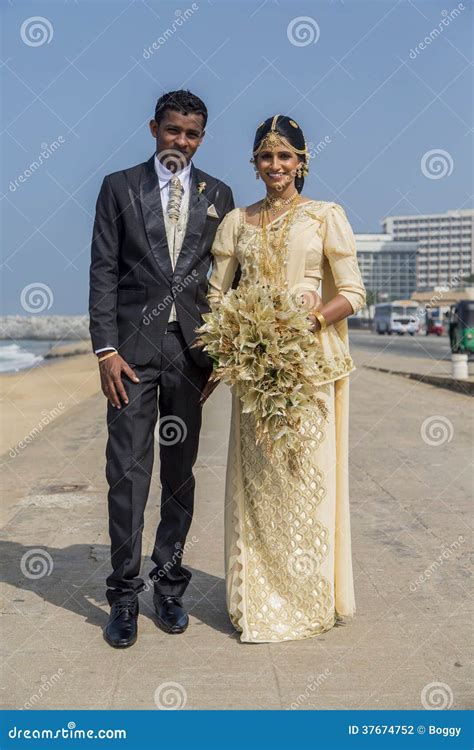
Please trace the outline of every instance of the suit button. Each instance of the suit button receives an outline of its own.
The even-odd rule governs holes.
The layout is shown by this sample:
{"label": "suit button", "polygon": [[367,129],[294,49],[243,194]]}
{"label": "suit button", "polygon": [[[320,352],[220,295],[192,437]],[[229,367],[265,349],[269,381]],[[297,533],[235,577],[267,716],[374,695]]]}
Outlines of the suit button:
{"label": "suit button", "polygon": [[175,275],[177,276],[174,276],[174,280],[179,283],[181,281],[181,277],[179,275]]}

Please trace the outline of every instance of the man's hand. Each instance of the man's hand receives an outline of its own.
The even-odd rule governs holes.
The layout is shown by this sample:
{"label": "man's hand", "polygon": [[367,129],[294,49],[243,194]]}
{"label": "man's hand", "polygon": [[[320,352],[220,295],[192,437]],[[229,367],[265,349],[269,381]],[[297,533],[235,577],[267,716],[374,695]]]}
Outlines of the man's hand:
{"label": "man's hand", "polygon": [[218,379],[213,379],[211,376],[204,387],[203,391],[202,391],[200,400],[200,404],[204,404],[209,397],[221,381]]}
{"label": "man's hand", "polygon": [[131,368],[119,354],[117,354],[100,362],[99,365],[102,391],[111,404],[119,410],[121,406],[120,398],[126,404],[128,404],[128,397],[122,381],[122,372],[130,378],[133,382],[139,383],[139,379]]}

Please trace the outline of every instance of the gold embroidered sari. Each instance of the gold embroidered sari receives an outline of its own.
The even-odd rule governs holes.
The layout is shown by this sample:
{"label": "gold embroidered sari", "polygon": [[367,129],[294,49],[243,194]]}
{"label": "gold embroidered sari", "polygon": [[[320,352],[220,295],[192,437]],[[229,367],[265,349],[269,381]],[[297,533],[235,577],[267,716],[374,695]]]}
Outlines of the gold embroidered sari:
{"label": "gold embroidered sari", "polygon": [[[225,534],[226,587],[229,616],[244,642],[266,642],[301,639],[317,635],[331,628],[338,618],[351,618],[355,612],[351,549],[348,470],[349,373],[355,369],[349,350],[347,319],[314,334],[320,337],[325,359],[325,377],[318,394],[325,402],[328,412],[327,421],[317,412],[304,423],[303,430],[311,440],[302,441],[303,469],[299,477],[292,476],[277,449],[270,460],[262,447],[257,445],[252,414],[243,414],[239,394],[232,388],[232,412],[226,480]],[[338,293],[347,297],[355,313],[365,304],[365,291],[357,261],[354,235],[342,207],[334,203],[310,200],[298,205],[287,237],[286,276],[289,289],[297,292],[318,291],[324,304]],[[212,250],[214,262],[207,298],[214,307],[230,287],[239,263],[242,273],[240,284],[251,284],[256,278],[257,259],[261,246],[261,229],[246,222],[244,209],[235,209],[226,216],[219,227]],[[284,214],[268,225],[269,236],[278,233]]]}

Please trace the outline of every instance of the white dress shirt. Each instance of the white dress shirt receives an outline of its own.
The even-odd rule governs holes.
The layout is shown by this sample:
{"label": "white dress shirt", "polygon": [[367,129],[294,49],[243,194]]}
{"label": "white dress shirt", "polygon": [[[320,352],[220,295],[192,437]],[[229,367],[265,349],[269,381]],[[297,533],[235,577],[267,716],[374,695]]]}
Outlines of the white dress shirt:
{"label": "white dress shirt", "polygon": [[187,199],[190,187],[191,162],[188,163],[186,167],[179,171],[175,172],[170,171],[166,166],[162,164],[158,158],[156,153],[154,163],[159,182],[163,213],[166,213],[168,204],[171,179],[175,176],[179,178],[183,188],[182,203]]}
{"label": "white dress shirt", "polygon": [[[163,214],[166,214],[168,205],[171,179],[176,176],[180,179],[181,184],[183,188],[182,205],[185,205],[189,198],[191,168],[192,162],[190,161],[181,171],[173,172],[166,167],[159,159],[155,152],[154,163],[155,171],[158,177]],[[95,350],[96,354],[106,351],[117,351],[114,347],[109,346]],[[176,319],[175,309],[173,305],[171,318]]]}

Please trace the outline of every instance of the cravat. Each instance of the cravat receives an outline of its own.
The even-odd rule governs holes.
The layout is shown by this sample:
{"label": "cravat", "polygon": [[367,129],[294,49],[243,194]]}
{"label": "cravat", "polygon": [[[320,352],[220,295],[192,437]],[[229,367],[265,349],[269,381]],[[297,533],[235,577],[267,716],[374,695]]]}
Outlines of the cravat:
{"label": "cravat", "polygon": [[175,223],[178,221],[180,213],[180,209],[183,191],[183,188],[178,177],[174,176],[170,181],[169,200],[168,199],[167,213],[168,217]]}

